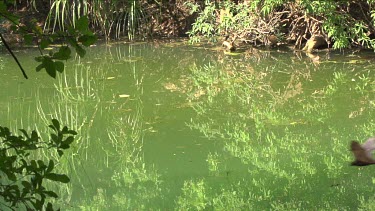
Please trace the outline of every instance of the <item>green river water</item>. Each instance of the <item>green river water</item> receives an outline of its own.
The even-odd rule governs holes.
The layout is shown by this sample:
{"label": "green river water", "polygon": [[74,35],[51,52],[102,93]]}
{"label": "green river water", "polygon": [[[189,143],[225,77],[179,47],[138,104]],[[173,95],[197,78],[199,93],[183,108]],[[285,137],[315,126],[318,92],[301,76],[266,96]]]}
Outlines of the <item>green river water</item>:
{"label": "green river water", "polygon": [[[26,81],[10,56],[4,50],[0,56],[0,125],[9,126],[13,132],[19,129],[36,129],[43,134],[48,134],[48,125],[54,117],[78,132],[77,140],[60,161],[56,171],[67,174],[72,180],[67,184],[46,184],[61,196],[54,201],[63,210],[358,210],[375,210],[375,166],[361,167],[350,166],[353,157],[349,149],[350,140],[357,140],[361,142],[374,135],[375,121],[375,56],[373,52],[321,52],[314,56],[301,53],[294,53],[286,49],[270,50],[241,50],[237,53],[229,54],[213,46],[195,46],[181,41],[153,43],[121,43],[91,47],[84,59],[74,58],[66,62],[65,72],[52,79],[45,73],[36,73],[33,57],[39,55],[35,49],[16,51],[30,78]],[[40,152],[38,156],[43,158],[57,155]]]}

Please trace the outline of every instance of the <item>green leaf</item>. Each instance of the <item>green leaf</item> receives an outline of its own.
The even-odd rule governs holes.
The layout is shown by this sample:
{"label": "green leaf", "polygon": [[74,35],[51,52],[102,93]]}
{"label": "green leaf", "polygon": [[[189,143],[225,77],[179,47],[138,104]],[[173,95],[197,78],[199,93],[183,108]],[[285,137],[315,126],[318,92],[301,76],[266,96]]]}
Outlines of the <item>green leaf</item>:
{"label": "green leaf", "polygon": [[54,143],[57,144],[60,142],[58,136],[55,134],[51,134],[51,138]]}
{"label": "green leaf", "polygon": [[77,135],[78,133],[74,130],[69,130],[68,133],[72,135]]}
{"label": "green leaf", "polygon": [[68,130],[68,127],[66,126],[65,125],[61,131],[63,134],[67,134]]}
{"label": "green leaf", "polygon": [[63,150],[70,148],[70,146],[66,144],[62,143],[59,147],[61,149],[65,149]]}
{"label": "green leaf", "polygon": [[21,184],[27,189],[31,189],[31,184],[30,183],[26,181],[22,181]]}
{"label": "green leaf", "polygon": [[31,171],[35,171],[37,168],[37,164],[35,160],[31,160],[30,164],[29,168],[30,166]]}
{"label": "green leaf", "polygon": [[28,165],[25,159],[21,159],[20,161],[22,164],[20,167],[20,169],[23,169],[27,167]]}
{"label": "green leaf", "polygon": [[75,28],[77,30],[83,34],[85,34],[88,30],[88,24],[89,22],[87,16],[83,16],[79,18],[76,23]]}
{"label": "green leaf", "polygon": [[75,34],[77,34],[76,31],[73,26],[68,26],[67,29],[68,34],[74,37],[78,36]]}
{"label": "green leaf", "polygon": [[58,196],[55,192],[51,191],[46,191],[42,192],[49,196],[54,198],[58,198]]}
{"label": "green leaf", "polygon": [[80,57],[84,57],[86,53],[86,52],[81,46],[77,45],[76,47],[75,45],[75,49],[77,53]]}
{"label": "green leaf", "polygon": [[47,167],[42,160],[38,160],[37,162],[39,166],[39,168],[42,168],[43,169]]}
{"label": "green leaf", "polygon": [[84,36],[79,37],[78,41],[82,43],[82,45],[86,46],[87,47],[93,44],[97,41],[97,37],[94,35],[82,35]]}
{"label": "green leaf", "polygon": [[84,57],[84,56],[86,52],[77,42],[75,39],[69,38],[67,40],[72,47],[74,47],[77,53],[80,57]]}
{"label": "green leaf", "polygon": [[49,173],[45,175],[45,178],[53,181],[57,181],[62,183],[66,183],[70,182],[70,180],[68,176],[61,174]]}
{"label": "green leaf", "polygon": [[14,181],[18,180],[17,179],[16,174],[15,176],[15,172],[13,172],[6,170],[7,171],[3,171],[7,176],[9,180]]}
{"label": "green leaf", "polygon": [[46,208],[46,211],[53,211],[53,207],[51,203],[49,201]]}
{"label": "green leaf", "polygon": [[53,160],[50,160],[48,166],[46,170],[46,173],[50,173],[54,168],[55,167],[54,162]]}
{"label": "green leaf", "polygon": [[56,52],[53,56],[54,59],[62,60],[66,60],[70,58],[71,56],[71,51],[69,47],[67,46],[63,46],[61,47],[60,47],[58,52]]}
{"label": "green leaf", "polygon": [[38,65],[35,69],[35,71],[37,71],[38,72],[44,68],[44,64],[42,64]]}
{"label": "green leaf", "polygon": [[71,37],[69,37],[68,36],[67,41],[71,46],[75,48],[78,44],[76,40]]}
{"label": "green leaf", "polygon": [[38,56],[34,58],[36,60],[34,61],[41,62],[42,62],[44,58],[44,56]]}
{"label": "green leaf", "polygon": [[49,128],[53,129],[54,131],[58,132],[58,131],[53,125],[49,125]]}
{"label": "green leaf", "polygon": [[61,157],[63,155],[63,151],[59,149],[60,150],[57,150],[59,156]]}
{"label": "green leaf", "polygon": [[26,130],[23,129],[19,129],[23,134],[25,137],[29,139],[29,135],[27,134]]}
{"label": "green leaf", "polygon": [[35,209],[36,208],[38,210],[42,210],[43,205],[44,201],[42,198],[42,200],[38,200],[38,198],[33,204]]}
{"label": "green leaf", "polygon": [[64,71],[64,63],[60,61],[55,61],[54,63],[56,70],[57,71],[61,73]]}
{"label": "green leaf", "polygon": [[74,141],[74,137],[72,136],[70,136],[66,138],[64,142],[63,140],[63,144],[65,144],[69,145]]}
{"label": "green leaf", "polygon": [[50,40],[45,38],[43,38],[40,43],[41,50],[42,49],[43,49],[47,48],[50,44]]}
{"label": "green leaf", "polygon": [[31,139],[37,141],[39,138],[38,134],[34,129],[31,134]]}
{"label": "green leaf", "polygon": [[54,127],[58,130],[60,130],[60,124],[58,120],[56,119],[52,119],[52,123]]}
{"label": "green leaf", "polygon": [[30,34],[24,34],[23,37],[26,45],[28,45],[32,44],[33,36]]}
{"label": "green leaf", "polygon": [[54,78],[56,78],[56,70],[53,60],[49,57],[45,56],[42,63],[43,64],[45,69],[48,74],[49,75]]}

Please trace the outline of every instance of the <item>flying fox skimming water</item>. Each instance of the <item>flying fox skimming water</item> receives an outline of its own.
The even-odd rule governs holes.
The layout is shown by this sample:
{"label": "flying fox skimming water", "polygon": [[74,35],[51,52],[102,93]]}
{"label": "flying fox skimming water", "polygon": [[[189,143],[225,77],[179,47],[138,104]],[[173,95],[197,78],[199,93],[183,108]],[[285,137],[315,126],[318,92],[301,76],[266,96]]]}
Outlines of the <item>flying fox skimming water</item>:
{"label": "flying fox skimming water", "polygon": [[366,142],[361,145],[356,141],[352,141],[351,144],[351,151],[353,152],[355,159],[356,160],[352,162],[351,165],[358,166],[365,166],[373,164],[375,164],[375,159],[373,158],[372,151],[375,150],[375,137],[371,138],[369,138]]}

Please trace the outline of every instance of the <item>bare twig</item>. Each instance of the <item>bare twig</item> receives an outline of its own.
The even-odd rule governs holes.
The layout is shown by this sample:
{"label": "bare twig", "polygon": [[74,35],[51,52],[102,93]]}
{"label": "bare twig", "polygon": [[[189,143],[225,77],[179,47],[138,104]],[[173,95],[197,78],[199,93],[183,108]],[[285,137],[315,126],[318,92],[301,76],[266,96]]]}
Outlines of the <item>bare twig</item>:
{"label": "bare twig", "polygon": [[23,75],[27,80],[28,78],[25,71],[15,55],[14,55],[13,51],[12,51],[4,38],[0,32],[0,37],[4,45],[13,58],[14,59],[21,70]]}

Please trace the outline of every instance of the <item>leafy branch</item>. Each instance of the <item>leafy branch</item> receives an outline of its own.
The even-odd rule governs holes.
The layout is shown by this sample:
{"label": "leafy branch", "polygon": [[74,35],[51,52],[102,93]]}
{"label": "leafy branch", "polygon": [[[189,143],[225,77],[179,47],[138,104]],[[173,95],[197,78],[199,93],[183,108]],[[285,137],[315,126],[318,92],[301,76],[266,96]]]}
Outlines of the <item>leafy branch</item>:
{"label": "leafy branch", "polygon": [[[52,123],[49,127],[53,129],[49,141],[43,142],[38,134],[34,129],[30,134],[23,129],[20,130],[23,135],[13,135],[7,127],[0,126],[0,139],[1,143],[0,152],[0,178],[0,202],[5,206],[12,210],[17,210],[23,208],[30,210],[42,210],[48,197],[56,198],[59,196],[53,191],[47,190],[43,183],[45,179],[55,182],[68,183],[70,180],[68,176],[64,174],[60,174],[53,172],[56,166],[55,161],[51,159],[46,162],[42,160],[30,159],[32,153],[39,149],[55,149],[60,157],[63,155],[63,150],[69,149],[74,140],[74,136],[77,135],[77,131],[71,130],[65,126],[61,128],[59,121],[53,118]],[[53,210],[52,204],[48,202],[45,210]]]}
{"label": "leafy branch", "polygon": [[[57,72],[63,73],[64,69],[64,64],[62,61],[69,59],[71,56],[71,51],[70,47],[74,48],[76,52],[80,57],[84,57],[86,52],[83,47],[87,47],[93,44],[97,41],[97,37],[89,29],[89,22],[87,17],[85,16],[80,17],[76,22],[74,26],[67,26],[67,31],[62,31],[52,34],[45,34],[41,28],[32,19],[30,22],[31,27],[21,26],[19,23],[19,17],[6,10],[8,9],[4,2],[0,2],[0,18],[6,19],[11,23],[13,29],[23,36],[26,44],[30,44],[35,36],[41,53],[41,55],[35,58],[36,61],[41,63],[36,68],[37,72],[43,69],[45,69],[48,75],[54,78],[56,77]],[[20,68],[25,78],[28,78],[25,71],[2,35],[0,34],[3,43]],[[51,49],[48,54],[43,54],[43,50],[47,49],[50,45],[56,43],[64,43],[54,53]]]}
{"label": "leafy branch", "polygon": [[27,80],[28,78],[28,76],[27,76],[25,71],[15,55],[14,54],[13,52],[9,46],[4,38],[0,32],[0,37],[2,42],[15,61],[21,70],[23,75]]}

